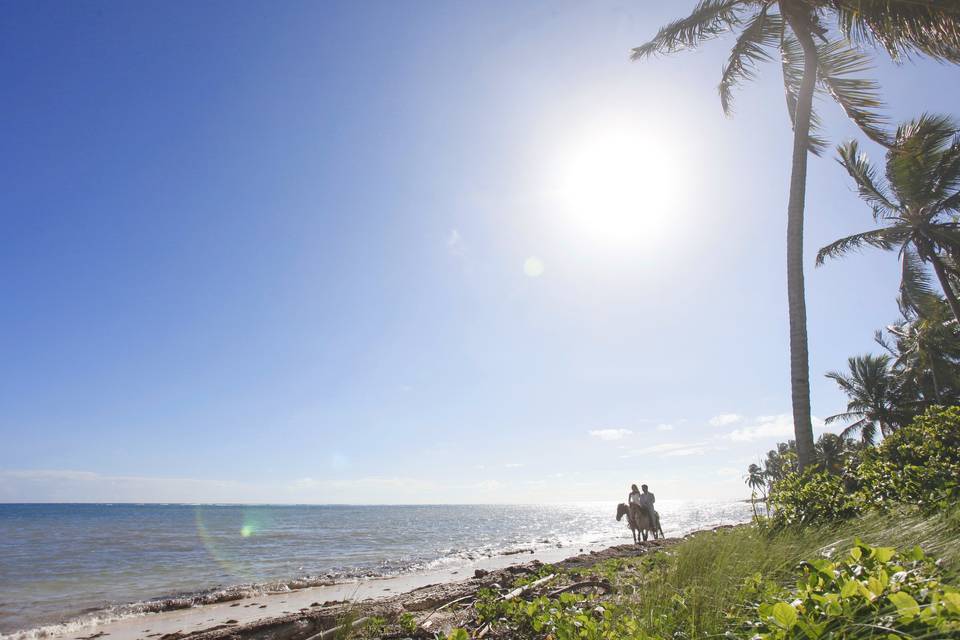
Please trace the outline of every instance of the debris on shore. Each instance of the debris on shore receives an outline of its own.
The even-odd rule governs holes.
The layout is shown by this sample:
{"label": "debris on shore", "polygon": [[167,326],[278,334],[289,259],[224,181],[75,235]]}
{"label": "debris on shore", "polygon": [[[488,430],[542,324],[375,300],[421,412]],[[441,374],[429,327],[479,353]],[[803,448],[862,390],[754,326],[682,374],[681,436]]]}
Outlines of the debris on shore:
{"label": "debris on shore", "polygon": [[[324,640],[335,637],[343,637],[349,631],[365,625],[375,627],[374,636],[382,638],[434,638],[438,634],[445,636],[452,629],[460,627],[471,629],[480,638],[487,632],[480,627],[474,604],[482,590],[498,593],[500,599],[531,598],[546,595],[553,597],[571,591],[602,594],[611,591],[611,585],[601,577],[589,575],[590,568],[606,560],[639,556],[668,547],[681,541],[678,537],[631,544],[619,545],[574,556],[553,565],[557,570],[540,576],[547,568],[538,560],[489,571],[478,568],[472,578],[455,582],[427,585],[402,594],[353,602],[326,602],[298,612],[274,618],[238,625],[225,625],[192,632],[168,634],[158,640]],[[518,587],[514,584],[525,575],[530,580]],[[580,578],[572,579],[571,571]]]}

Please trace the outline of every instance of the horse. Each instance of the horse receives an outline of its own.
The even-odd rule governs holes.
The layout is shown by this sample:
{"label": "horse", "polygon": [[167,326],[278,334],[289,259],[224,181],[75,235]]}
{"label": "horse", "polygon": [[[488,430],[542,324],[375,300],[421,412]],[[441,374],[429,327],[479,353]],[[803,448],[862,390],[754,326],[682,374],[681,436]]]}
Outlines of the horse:
{"label": "horse", "polygon": [[664,535],[660,525],[659,518],[655,513],[651,514],[651,510],[635,505],[631,508],[627,504],[619,503],[617,509],[616,519],[619,521],[626,515],[628,525],[632,532],[635,545],[640,542],[638,534],[642,535],[642,540],[647,541],[649,533],[652,533],[655,540]]}

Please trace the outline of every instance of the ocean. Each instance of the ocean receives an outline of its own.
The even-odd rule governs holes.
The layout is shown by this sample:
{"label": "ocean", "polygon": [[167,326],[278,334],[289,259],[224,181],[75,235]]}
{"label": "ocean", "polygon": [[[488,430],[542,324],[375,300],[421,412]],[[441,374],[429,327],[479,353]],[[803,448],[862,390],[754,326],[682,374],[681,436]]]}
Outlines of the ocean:
{"label": "ocean", "polygon": [[[625,523],[615,521],[615,503],[572,503],[553,505],[441,505],[419,506],[46,504],[0,504],[0,634],[100,617],[114,617],[221,600],[236,592],[273,591],[340,580],[414,572],[472,563],[476,559],[526,549],[563,546],[576,555],[579,546],[631,542]],[[666,501],[657,503],[666,535],[675,537],[697,529],[749,520],[751,505],[742,502]]]}

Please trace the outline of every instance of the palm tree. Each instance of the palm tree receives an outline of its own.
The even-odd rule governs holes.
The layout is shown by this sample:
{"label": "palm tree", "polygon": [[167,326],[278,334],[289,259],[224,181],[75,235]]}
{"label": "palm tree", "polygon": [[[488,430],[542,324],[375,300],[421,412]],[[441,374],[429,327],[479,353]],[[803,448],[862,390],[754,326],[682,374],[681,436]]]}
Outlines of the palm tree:
{"label": "palm tree", "polygon": [[796,471],[796,466],[797,458],[795,441],[790,440],[786,443],[778,443],[776,449],[768,451],[764,464],[764,474],[770,487],[777,482],[781,480],[789,473]]}
{"label": "palm tree", "polygon": [[843,471],[848,451],[847,442],[846,438],[836,434],[830,433],[824,433],[818,439],[816,443],[816,448],[817,460],[824,470],[834,475],[841,475]]}
{"label": "palm tree", "polygon": [[918,309],[917,298],[932,295],[922,272],[923,265],[931,264],[955,318],[960,319],[960,302],[957,297],[957,265],[960,258],[960,225],[955,217],[960,211],[960,128],[950,117],[924,115],[898,128],[893,144],[886,153],[886,179],[881,178],[854,140],[839,147],[840,162],[855,181],[860,197],[871,206],[875,222],[884,226],[837,240],[818,252],[816,265],[822,265],[826,258],[838,257],[867,245],[888,250],[898,249],[902,264],[901,301]]}
{"label": "palm tree", "polygon": [[[932,297],[921,301],[921,311],[901,305],[902,319],[886,328],[892,343],[881,332],[877,332],[874,339],[893,357],[893,371],[899,381],[905,397],[903,401],[904,409],[913,409],[912,413],[918,413],[931,404],[957,404],[960,400],[960,325],[953,316],[948,304],[941,297]],[[912,402],[906,403],[907,398],[912,398]]]}
{"label": "palm tree", "polygon": [[812,109],[813,96],[818,87],[834,95],[858,124],[879,140],[883,135],[873,109],[879,105],[874,84],[847,76],[863,70],[865,65],[861,56],[841,41],[829,41],[818,47],[814,39],[825,33],[813,8],[801,2],[751,2],[744,0],[702,0],[689,17],[664,26],[651,41],[633,50],[634,60],[699,45],[703,41],[731,29],[741,29],[722,74],[719,90],[723,111],[731,113],[733,88],[742,81],[753,77],[757,63],[774,58],[768,50],[778,49],[782,64],[788,113],[793,123],[794,133],[791,176],[787,214],[787,271],[790,336],[792,408],[800,467],[812,462],[814,444],[810,411],[806,316],[803,269],[803,217],[808,150],[822,151],[824,143],[810,132],[817,121]]}
{"label": "palm tree", "polygon": [[900,425],[902,417],[899,407],[900,396],[896,381],[890,369],[890,357],[886,354],[877,356],[868,354],[849,358],[848,363],[850,374],[844,374],[834,371],[827,373],[826,377],[833,379],[849,398],[846,411],[826,418],[824,423],[828,424],[838,421],[852,422],[839,435],[844,438],[851,437],[858,433],[865,444],[874,444],[878,430],[882,435],[887,436]]}
{"label": "palm tree", "polygon": [[[960,10],[954,0],[701,0],[687,18],[677,20],[660,29],[652,40],[634,49],[631,57],[635,60],[695,47],[727,31],[740,30],[724,70],[719,89],[723,110],[730,114],[733,88],[744,80],[753,79],[757,63],[773,59],[770,50],[780,50],[787,108],[794,130],[791,177],[787,213],[787,278],[790,331],[792,407],[800,468],[813,461],[814,447],[809,395],[809,373],[803,267],[803,218],[808,150],[821,152],[825,143],[810,131],[819,123],[811,105],[816,90],[829,94],[871,139],[885,141],[880,119],[873,112],[880,103],[874,83],[851,77],[867,67],[859,52],[847,44],[846,37],[858,44],[880,44],[894,59],[917,52],[942,60],[960,62]],[[830,15],[846,38],[830,40],[820,17]]]}
{"label": "palm tree", "polygon": [[766,484],[767,480],[765,471],[757,464],[753,463],[749,465],[747,477],[745,479],[745,484],[751,488],[751,502],[755,518],[758,517],[756,506],[757,491],[759,490],[765,503],[767,499],[766,490]]}

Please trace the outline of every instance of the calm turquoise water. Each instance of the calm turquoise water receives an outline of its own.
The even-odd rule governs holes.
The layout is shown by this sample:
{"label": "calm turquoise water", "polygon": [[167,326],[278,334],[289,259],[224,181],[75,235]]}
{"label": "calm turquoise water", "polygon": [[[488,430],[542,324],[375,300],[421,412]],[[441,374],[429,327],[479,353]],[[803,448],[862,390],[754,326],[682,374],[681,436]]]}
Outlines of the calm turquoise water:
{"label": "calm turquoise water", "polygon": [[[629,531],[614,519],[615,505],[609,502],[559,505],[407,506],[30,505],[0,505],[0,634],[91,616],[167,608],[176,602],[214,600],[231,590],[251,591],[365,575],[386,575],[456,564],[514,549],[629,541]],[[666,534],[679,535],[701,527],[749,520],[750,506],[742,503],[664,502],[658,504]]]}

